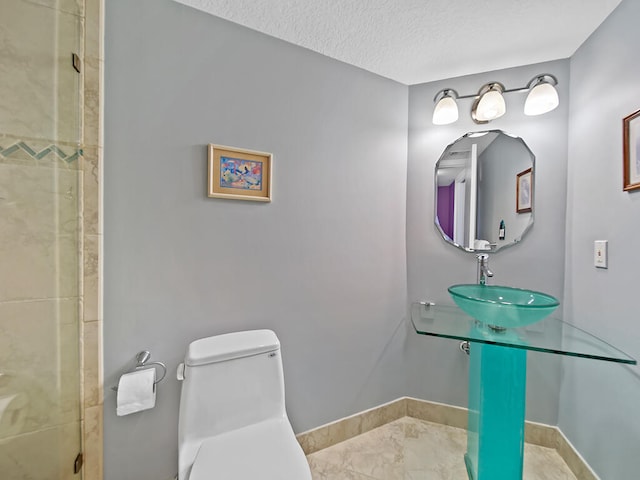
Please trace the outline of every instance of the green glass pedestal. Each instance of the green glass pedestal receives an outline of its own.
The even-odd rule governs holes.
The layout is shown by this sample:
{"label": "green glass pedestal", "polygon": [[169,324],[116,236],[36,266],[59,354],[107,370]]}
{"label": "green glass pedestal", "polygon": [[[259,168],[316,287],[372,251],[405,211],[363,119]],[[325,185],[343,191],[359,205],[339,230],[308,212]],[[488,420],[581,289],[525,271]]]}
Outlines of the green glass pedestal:
{"label": "green glass pedestal", "polygon": [[523,467],[526,384],[526,350],[508,348],[487,344],[473,343],[470,347],[469,398],[467,449],[465,459],[470,480],[521,480]]}

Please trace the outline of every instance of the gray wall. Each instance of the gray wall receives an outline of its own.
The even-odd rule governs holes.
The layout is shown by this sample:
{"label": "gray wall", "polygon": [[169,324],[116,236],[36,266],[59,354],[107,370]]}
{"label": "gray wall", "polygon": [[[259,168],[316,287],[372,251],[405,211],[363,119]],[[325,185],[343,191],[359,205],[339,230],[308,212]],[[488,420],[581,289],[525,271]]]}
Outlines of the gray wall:
{"label": "gray wall", "polygon": [[[640,237],[640,191],[628,193],[622,191],[622,119],[640,108],[640,31],[636,25],[640,15],[640,1],[624,1],[576,53],[571,60],[571,100],[569,142],[569,177],[565,317],[623,350],[636,359],[640,358],[640,329],[638,321],[638,241]],[[638,440],[640,436],[640,372],[638,368],[578,359],[565,359],[561,396],[559,426],[603,480],[639,478]],[[609,240],[609,270],[596,269],[593,265],[593,240]]]}
{"label": "gray wall", "polygon": [[[106,1],[104,362],[105,378],[105,479],[161,480],[171,478],[177,470],[177,432],[179,388],[174,372],[190,340],[231,331],[264,327],[274,329],[282,342],[289,417],[298,432],[404,395],[405,388],[400,355],[405,332],[406,286],[405,226],[408,87],[166,0]],[[210,142],[272,152],[274,156],[273,203],[267,204],[206,198],[206,145]],[[169,367],[169,376],[159,386],[156,409],[116,418],[113,385],[137,352],[145,348]]]}
{"label": "gray wall", "polygon": [[[445,243],[433,224],[433,181],[434,165],[447,145],[467,132],[498,128],[523,138],[536,156],[535,225],[522,243],[491,256],[490,265],[495,274],[493,283],[541,290],[562,298],[564,279],[564,249],[567,154],[567,127],[569,96],[569,65],[567,60],[562,60],[412,86],[409,91],[409,136],[407,218],[408,289],[410,301],[426,299],[440,303],[452,304],[446,288],[455,283],[475,282],[476,260],[474,255],[459,250]],[[481,85],[490,81],[500,81],[508,88],[523,86],[538,73],[553,73],[559,80],[560,106],[554,111],[540,117],[527,117],[522,113],[526,95],[514,93],[507,95],[507,114],[486,126],[474,124],[470,118],[471,99],[459,101],[460,121],[448,126],[434,126],[431,122],[433,99],[438,90],[447,87],[455,89],[462,95],[477,92]],[[456,341],[413,336],[407,338],[406,350],[407,360],[406,371],[410,380],[407,394],[435,401],[466,406],[468,359],[458,351]],[[552,355],[529,353],[527,419],[552,424],[557,422],[560,381],[560,360]]]}

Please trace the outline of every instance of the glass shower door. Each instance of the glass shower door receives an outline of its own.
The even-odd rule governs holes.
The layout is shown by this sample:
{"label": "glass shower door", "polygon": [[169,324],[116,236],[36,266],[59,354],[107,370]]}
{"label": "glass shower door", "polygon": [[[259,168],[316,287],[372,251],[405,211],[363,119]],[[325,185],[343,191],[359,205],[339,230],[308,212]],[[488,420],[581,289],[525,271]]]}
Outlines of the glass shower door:
{"label": "glass shower door", "polygon": [[74,473],[74,460],[80,451],[79,284],[80,199],[79,195],[80,75],[72,66],[72,52],[80,54],[81,4],[78,0],[2,0],[0,5],[0,477],[4,480],[64,480],[80,477]]}

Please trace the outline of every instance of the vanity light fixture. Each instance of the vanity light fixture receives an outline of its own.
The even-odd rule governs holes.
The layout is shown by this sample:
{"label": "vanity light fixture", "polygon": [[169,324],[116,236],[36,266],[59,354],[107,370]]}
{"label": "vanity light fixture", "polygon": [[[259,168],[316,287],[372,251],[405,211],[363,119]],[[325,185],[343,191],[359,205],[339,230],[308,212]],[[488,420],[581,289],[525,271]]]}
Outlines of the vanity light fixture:
{"label": "vanity light fixture", "polygon": [[456,101],[458,95],[456,91],[452,89],[445,89],[438,92],[434,98],[436,105],[433,113],[432,122],[437,125],[444,125],[452,123],[458,120],[458,107]]}
{"label": "vanity light fixture", "polygon": [[524,114],[530,116],[543,114],[553,110],[559,105],[559,100],[557,91],[555,88],[558,82],[554,76],[548,74],[544,74],[536,77],[530,81],[528,85],[529,93],[526,100],[524,108]]}
{"label": "vanity light fixture", "polygon": [[504,85],[498,82],[491,82],[484,85],[480,88],[477,94],[465,95],[459,95],[455,90],[448,88],[440,90],[434,98],[435,107],[432,120],[434,125],[443,125],[450,124],[458,120],[458,99],[473,98],[474,100],[471,111],[471,117],[475,123],[485,124],[502,116],[506,113],[506,104],[503,94],[517,92],[528,92],[523,114],[530,116],[543,114],[553,110],[559,105],[558,93],[555,87],[558,83],[557,78],[550,74],[538,74],[526,86],[512,89],[505,89]]}
{"label": "vanity light fixture", "polygon": [[482,86],[472,107],[471,114],[473,120],[477,123],[481,122],[485,123],[500,117],[506,113],[506,106],[503,94],[505,90],[504,86],[498,82],[494,82]]}

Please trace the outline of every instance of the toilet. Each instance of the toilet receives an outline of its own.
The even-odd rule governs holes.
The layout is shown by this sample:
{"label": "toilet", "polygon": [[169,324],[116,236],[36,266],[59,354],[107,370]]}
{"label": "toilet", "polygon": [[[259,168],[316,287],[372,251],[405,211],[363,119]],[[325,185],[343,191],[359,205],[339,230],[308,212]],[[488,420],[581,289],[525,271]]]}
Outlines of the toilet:
{"label": "toilet", "polygon": [[184,362],[178,368],[178,379],[182,381],[179,417],[179,480],[311,480],[311,473],[303,451],[296,439],[285,410],[284,382],[279,340],[272,330],[254,330],[226,334],[196,340],[189,345]]}

